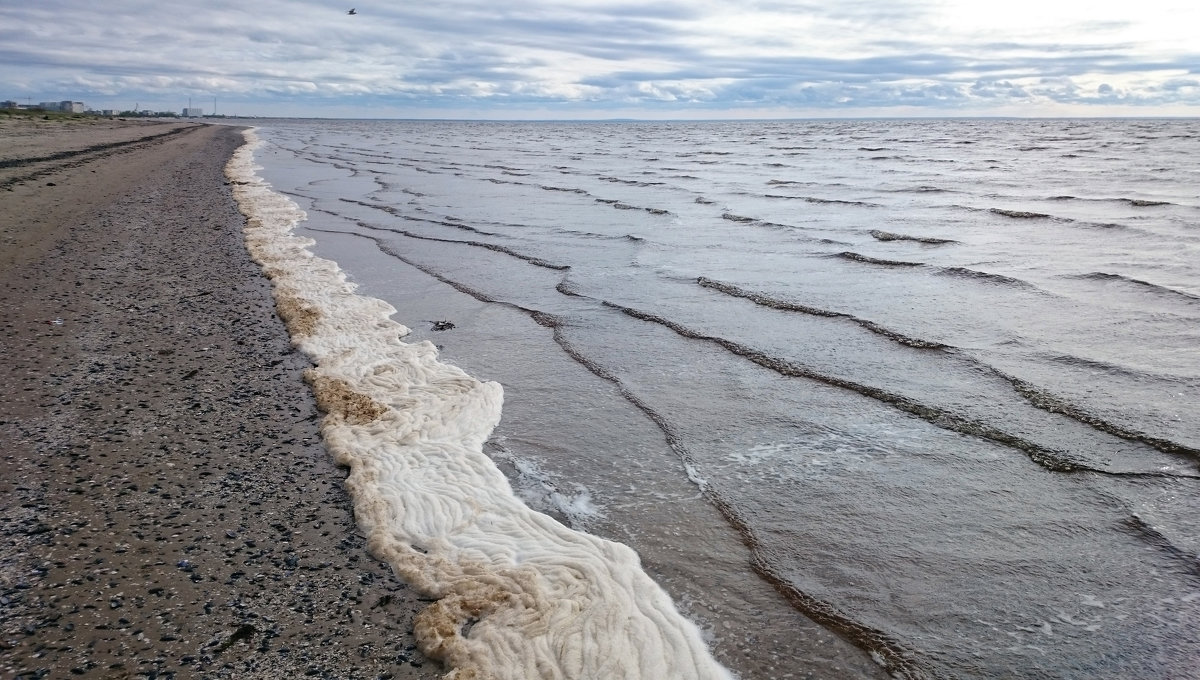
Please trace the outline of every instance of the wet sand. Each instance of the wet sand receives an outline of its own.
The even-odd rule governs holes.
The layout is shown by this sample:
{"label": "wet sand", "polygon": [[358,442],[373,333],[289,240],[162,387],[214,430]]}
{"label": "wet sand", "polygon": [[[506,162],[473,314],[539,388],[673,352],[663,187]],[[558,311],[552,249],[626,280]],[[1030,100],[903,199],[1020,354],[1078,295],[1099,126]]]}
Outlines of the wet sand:
{"label": "wet sand", "polygon": [[241,216],[222,175],[225,162],[243,139],[236,128],[189,123],[0,121],[0,509],[0,677],[186,678],[221,677],[433,678],[444,670],[417,652],[411,632],[413,614],[427,604],[369,555],[354,527],[343,478],[321,443],[317,408],[301,376],[309,361],[292,347],[274,311],[268,283],[244,250]]}

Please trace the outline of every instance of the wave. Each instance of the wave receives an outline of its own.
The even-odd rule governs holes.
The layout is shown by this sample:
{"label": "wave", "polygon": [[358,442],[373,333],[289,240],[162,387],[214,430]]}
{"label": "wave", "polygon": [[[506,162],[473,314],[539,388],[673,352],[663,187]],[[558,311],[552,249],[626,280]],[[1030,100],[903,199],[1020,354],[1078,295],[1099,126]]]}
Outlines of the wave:
{"label": "wave", "polygon": [[[1200,461],[1200,451],[1190,446],[1126,428],[1088,413],[1070,404],[1065,400],[1016,377],[1009,375],[971,357],[963,356],[963,359],[995,374],[1006,381],[1033,406],[1045,411],[1065,416],[1098,430],[1127,440],[1141,443],[1165,453],[1190,456]],[[747,299],[761,306],[829,318],[841,318],[855,323],[870,331],[910,347],[957,352],[956,348],[940,343],[913,338],[850,314],[822,309],[775,298],[743,289],[733,285],[701,276],[697,281],[698,285],[736,297]]]}
{"label": "wave", "polygon": [[362,158],[369,158],[379,159],[379,162],[388,163],[394,162],[394,158],[386,153],[381,153],[375,150],[363,147],[329,144],[322,147],[332,151],[343,152]]}
{"label": "wave", "polygon": [[644,208],[627,204],[615,199],[608,199],[596,198],[595,202],[611,205],[613,208],[623,210],[639,210],[656,215],[668,215],[671,213],[668,210],[659,208]]}
{"label": "wave", "polygon": [[[555,341],[567,355],[597,376],[613,384],[625,399],[649,418],[662,432],[669,446],[680,459],[693,482],[697,484],[705,498],[712,502],[721,514],[741,535],[746,545],[755,557],[751,565],[754,572],[777,588],[796,609],[820,624],[837,632],[859,647],[870,652],[883,667],[899,677],[937,677],[925,660],[884,632],[867,625],[842,612],[833,605],[801,590],[797,585],[774,569],[764,555],[762,542],[757,533],[732,504],[695,473],[696,467],[695,458],[677,431],[665,417],[635,393],[617,376],[582,353],[564,335],[562,318],[534,311],[531,316],[539,324],[552,330]],[[565,281],[558,285],[559,292],[569,296],[582,296]],[[628,312],[632,311],[602,300],[605,306]]]}
{"label": "wave", "polygon": [[462,677],[650,677],[731,679],[732,675],[713,660],[697,627],[680,614],[664,591],[642,570],[637,554],[626,546],[572,530],[522,504],[495,463],[482,452],[483,444],[501,417],[502,387],[476,380],[455,366],[439,362],[433,344],[400,342],[409,330],[391,319],[396,310],[380,300],[357,295],[335,263],[311,255],[312,241],[291,234],[305,213],[256,175],[252,152],[259,144],[252,129],[225,169],[246,217],[246,246],[271,280],[278,310],[295,342],[316,364],[306,375],[324,415],[322,430],[327,448],[350,472],[345,483],[353,499],[356,519],[373,555],[388,562],[398,576],[436,601],[418,615],[413,629],[425,654],[443,661]]}
{"label": "wave", "polygon": [[591,239],[613,241],[613,240],[630,242],[635,243],[643,243],[647,239],[631,234],[626,234],[617,236],[613,235],[561,228],[557,228],[553,232],[576,237]]}
{"label": "wave", "polygon": [[[363,228],[392,233],[419,240],[469,246],[485,249],[512,257],[542,268],[560,271],[566,271],[571,269],[570,265],[554,263],[535,256],[528,255],[511,248],[488,242],[450,239],[425,235],[393,227],[385,227],[371,224],[367,222],[359,221],[355,225]],[[332,233],[346,233],[338,231],[319,229],[313,229],[313,231]]]}
{"label": "wave", "polygon": [[578,287],[575,283],[571,282],[564,277],[555,287],[556,291],[568,297],[587,297],[579,291]]}
{"label": "wave", "polygon": [[[1098,430],[1127,440],[1141,443],[1165,453],[1186,455],[1200,460],[1200,451],[1187,445],[1126,428],[1091,414],[1044,390],[971,357],[963,355],[964,360],[998,376],[1007,382],[1032,405],[1042,410],[1065,416]],[[700,276],[695,282],[699,285],[731,296],[749,300],[760,306],[828,318],[838,318],[853,322],[872,332],[909,347],[957,352],[956,348],[941,343],[913,338],[853,315],[800,304],[747,290],[731,284]],[[1138,372],[1135,377],[1146,377]],[[1124,374],[1133,372],[1121,369]],[[1090,367],[1097,367],[1094,361]]]}
{"label": "wave", "polygon": [[895,341],[903,345],[920,349],[950,349],[947,345],[940,343],[910,337],[882,326],[874,322],[846,313],[832,311],[793,302],[747,290],[731,284],[699,276],[695,281],[699,285],[731,296],[749,300],[761,306],[784,311],[796,312],[820,317],[845,319],[853,322],[872,332]]}
{"label": "wave", "polygon": [[494,232],[490,232],[455,221],[431,218],[419,218],[405,213],[393,206],[365,201],[341,198],[340,201],[381,211],[402,219],[409,221],[428,223],[486,236],[500,237],[504,235]]}
{"label": "wave", "polygon": [[1093,272],[1086,274],[1078,275],[1073,278],[1126,283],[1134,285],[1155,293],[1175,297],[1180,297],[1190,300],[1200,300],[1200,296],[1165,286],[1122,275],[1102,272]]}
{"label": "wave", "polygon": [[1016,391],[1037,407],[1048,412],[1060,414],[1122,439],[1142,443],[1165,453],[1183,455],[1200,461],[1200,449],[1142,432],[1127,428],[1085,411],[1064,399],[1021,379],[1004,373],[996,369],[991,370],[1009,382]]}
{"label": "wave", "polygon": [[1146,380],[1150,375],[1142,371],[1103,361],[1070,355],[1060,354],[1038,354],[1045,360],[1074,367],[1079,367],[1134,379],[1139,380]]}
{"label": "wave", "polygon": [[[724,213],[721,217],[725,220],[746,224],[751,224],[755,226],[772,229],[790,230],[805,229],[802,227],[798,227],[791,225],[766,221],[755,218],[728,213]],[[834,243],[841,243],[841,242],[824,239],[819,240],[823,242]],[[810,239],[814,241],[819,239]]]}
{"label": "wave", "polygon": [[833,255],[835,257],[868,264],[897,267],[917,267],[924,266],[924,263],[907,261],[891,260],[872,257],[849,251],[844,251]]}
{"label": "wave", "polygon": [[560,187],[548,185],[537,185],[539,189],[547,191],[561,192],[574,193],[583,195],[587,195],[589,192],[581,188],[567,187]]}
{"label": "wave", "polygon": [[1020,436],[1008,433],[992,426],[962,416],[943,408],[923,403],[902,395],[869,385],[824,373],[786,359],[774,356],[735,341],[693,330],[670,319],[602,299],[602,304],[633,318],[661,325],[686,338],[713,343],[734,354],[786,377],[803,378],[854,392],[920,418],[937,427],[989,440],[1022,451],[1029,459],[1048,470],[1058,472],[1090,471],[1105,474],[1124,475],[1090,467],[1065,452],[1047,448]]}
{"label": "wave", "polygon": [[1058,201],[1068,201],[1072,200],[1081,201],[1108,202],[1117,202],[1136,207],[1151,207],[1177,205],[1169,201],[1128,198],[1082,198],[1070,195],[1058,195],[1049,197],[1047,200]]}
{"label": "wave", "polygon": [[598,178],[605,182],[624,184],[630,186],[642,187],[661,186],[665,186],[666,182],[650,182],[642,180],[633,180],[610,176],[603,176]]}
{"label": "wave", "polygon": [[1134,229],[1124,224],[1115,223],[1085,222],[1061,218],[1057,218],[1058,221],[1070,223],[1081,228],[1094,229],[1112,229],[1136,232],[1146,236],[1152,233],[1141,229]]}
{"label": "wave", "polygon": [[1162,533],[1136,514],[1131,514],[1124,523],[1128,530],[1161,552],[1180,562],[1195,577],[1200,577],[1200,557],[1180,548],[1173,543]]}
{"label": "wave", "polygon": [[943,275],[978,280],[983,282],[1007,285],[1030,289],[1039,290],[1034,285],[1019,279],[998,274],[989,273],[962,267],[946,267],[938,270],[938,275]]}
{"label": "wave", "polygon": [[882,207],[880,204],[862,201],[834,199],[829,199],[806,196],[792,196],[772,194],[765,194],[764,197],[774,199],[799,200],[815,204],[828,204],[849,205],[865,207]]}
{"label": "wave", "polygon": [[881,241],[912,241],[926,244],[935,245],[958,243],[957,241],[930,237],[924,237],[901,234],[879,230],[872,230],[868,233],[874,238]]}
{"label": "wave", "polygon": [[[694,330],[670,319],[601,299],[602,304],[633,318],[661,325],[686,338],[713,343],[736,355],[784,376],[807,379],[854,392],[915,416],[937,427],[994,442],[1021,451],[1033,462],[1050,471],[1064,473],[1086,472],[1116,477],[1180,477],[1190,479],[1200,478],[1194,475],[1182,475],[1159,471],[1124,471],[1095,467],[1075,458],[1066,452],[1041,445],[1020,435],[1007,432],[989,424],[966,417],[942,407],[924,403],[898,393],[825,373],[781,357],[777,357],[732,340]],[[1107,430],[1102,425],[1082,420],[1098,429],[1153,446],[1174,446],[1169,452],[1196,456],[1200,452],[1165,440],[1132,437]],[[1079,414],[1051,411],[1077,419]]]}
{"label": "wave", "polygon": [[894,193],[947,193],[953,190],[931,185],[917,185],[917,186],[889,189],[880,189],[878,190]]}
{"label": "wave", "polygon": [[1034,219],[1051,218],[1049,214],[1025,211],[1021,211],[997,208],[991,208],[987,211],[995,214],[1016,219]]}
{"label": "wave", "polygon": [[[635,393],[617,376],[582,353],[564,336],[562,319],[536,311],[532,316],[537,323],[552,330],[555,341],[567,355],[597,376],[613,384],[625,399],[649,418],[662,432],[670,448],[676,453],[705,498],[712,502],[721,514],[741,535],[746,545],[755,557],[751,565],[754,572],[778,589],[796,609],[818,623],[837,632],[859,647],[870,652],[883,667],[898,677],[922,678],[936,676],[925,660],[882,631],[871,627],[842,612],[831,604],[801,590],[797,585],[774,569],[764,555],[762,542],[757,533],[730,502],[694,473],[696,469],[695,458],[677,431],[665,417]],[[559,292],[571,296],[581,296],[576,290],[564,281],[558,287]],[[600,301],[607,307],[627,310],[606,301]]]}

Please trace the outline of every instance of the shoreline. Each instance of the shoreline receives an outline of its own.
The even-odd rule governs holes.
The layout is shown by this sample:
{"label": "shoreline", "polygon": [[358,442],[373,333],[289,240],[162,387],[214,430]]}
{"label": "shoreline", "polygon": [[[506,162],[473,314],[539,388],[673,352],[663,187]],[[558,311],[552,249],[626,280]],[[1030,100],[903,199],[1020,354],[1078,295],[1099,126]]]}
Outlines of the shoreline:
{"label": "shoreline", "polygon": [[0,454],[7,469],[0,488],[0,677],[277,677],[282,673],[335,678],[433,678],[443,669],[417,651],[412,629],[414,614],[428,604],[370,555],[354,524],[344,476],[321,442],[317,407],[300,374],[312,364],[294,348],[275,312],[269,283],[245,249],[242,217],[223,174],[225,162],[244,141],[237,126],[130,122],[83,130],[43,126],[35,131],[0,125],[0,139],[21,139],[5,147],[0,169],[0,272],[5,312],[0,319]]}

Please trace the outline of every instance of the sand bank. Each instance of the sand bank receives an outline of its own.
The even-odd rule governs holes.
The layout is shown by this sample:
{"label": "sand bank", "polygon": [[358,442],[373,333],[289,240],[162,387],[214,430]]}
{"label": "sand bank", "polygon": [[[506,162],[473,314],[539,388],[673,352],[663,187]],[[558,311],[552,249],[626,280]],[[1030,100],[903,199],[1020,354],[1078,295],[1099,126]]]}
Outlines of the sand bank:
{"label": "sand bank", "polygon": [[443,670],[416,651],[410,624],[422,601],[369,554],[355,530],[342,478],[320,441],[317,409],[300,376],[308,361],[293,349],[273,309],[268,283],[244,250],[241,217],[221,172],[241,138],[236,128],[185,123],[46,123],[0,121],[0,533],[0,677],[230,677],[429,678]]}

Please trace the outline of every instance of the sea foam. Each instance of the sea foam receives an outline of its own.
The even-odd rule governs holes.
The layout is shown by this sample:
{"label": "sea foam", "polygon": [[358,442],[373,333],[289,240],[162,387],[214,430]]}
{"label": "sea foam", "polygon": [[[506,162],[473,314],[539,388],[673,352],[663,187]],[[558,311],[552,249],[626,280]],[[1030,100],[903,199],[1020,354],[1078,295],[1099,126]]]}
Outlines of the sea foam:
{"label": "sea foam", "polygon": [[326,445],[338,462],[351,468],[346,484],[353,499],[356,520],[374,555],[389,562],[398,576],[437,601],[417,616],[415,631],[424,652],[449,666],[448,678],[733,678],[709,653],[698,627],[680,614],[669,597],[642,569],[637,554],[626,546],[573,530],[523,504],[482,447],[501,417],[502,387],[495,382],[480,382],[457,367],[439,362],[432,343],[402,343],[409,330],[390,318],[397,311],[383,301],[358,295],[335,262],[315,257],[308,248],[315,243],[291,233],[306,213],[259,177],[252,152],[262,143],[251,130],[225,169],[246,220],[246,246],[272,282],[277,308],[295,343],[315,363],[306,376],[325,415],[322,427]]}

